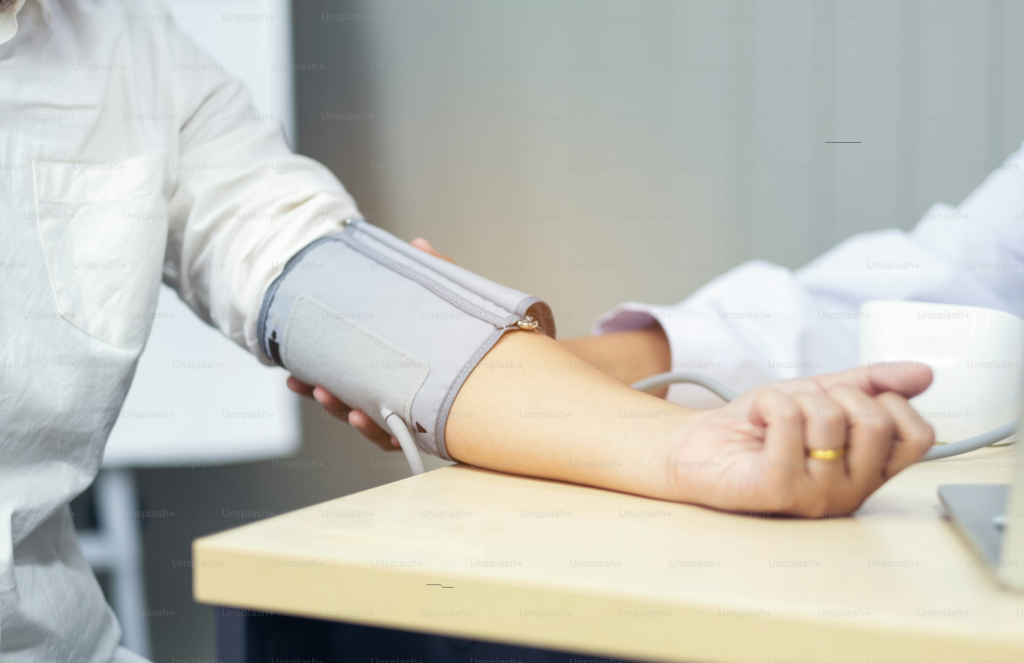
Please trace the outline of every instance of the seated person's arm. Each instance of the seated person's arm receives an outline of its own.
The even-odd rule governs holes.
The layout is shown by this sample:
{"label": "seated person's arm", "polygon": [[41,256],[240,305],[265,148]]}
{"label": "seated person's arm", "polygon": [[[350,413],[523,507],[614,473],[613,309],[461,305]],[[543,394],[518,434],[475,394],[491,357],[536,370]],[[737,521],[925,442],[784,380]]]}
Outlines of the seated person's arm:
{"label": "seated person's arm", "polygon": [[[854,369],[843,373],[780,382],[750,391],[721,409],[694,411],[637,391],[586,362],[564,345],[537,332],[512,332],[497,343],[467,379],[454,402],[446,427],[447,451],[456,460],[499,471],[560,480],[730,510],[812,516],[843,515],[853,511],[886,480],[920,458],[933,442],[933,432],[906,401],[929,385],[931,374],[925,366],[897,369],[879,367]],[[808,450],[844,450],[842,457],[832,460],[813,459]],[[318,399],[330,410],[341,412],[340,402],[320,387]],[[650,342],[650,338],[622,336],[620,348]],[[620,374],[627,382],[636,376]]]}
{"label": "seated person's arm", "polygon": [[[782,382],[750,391],[723,408],[706,411],[690,410],[637,391],[585,364],[555,341],[536,333],[508,334],[470,376],[456,400],[447,427],[449,453],[458,460],[493,469],[584,484],[732,510],[813,516],[849,514],[891,476],[920,458],[934,441],[931,428],[906,401],[928,386],[932,376],[926,366],[897,369],[867,367],[818,378]],[[807,450],[847,450],[838,460],[816,460]],[[511,364],[519,369],[492,368]]]}
{"label": "seated person's arm", "polygon": [[[920,458],[934,442],[931,428],[906,401],[929,385],[932,374],[925,366],[897,369],[867,367],[815,378],[784,381],[750,391],[723,408],[705,411],[690,410],[633,389],[583,361],[559,343],[537,332],[517,332],[506,335],[469,376],[456,399],[446,427],[448,453],[459,461],[499,471],[560,480],[729,510],[817,517],[850,514],[885,481]],[[845,455],[835,460],[817,460],[808,451],[845,449]],[[337,402],[326,394],[329,410]]]}
{"label": "seated person's arm", "polygon": [[[864,368],[830,376],[782,382],[746,393],[725,407],[703,412],[684,408],[630,388],[627,384],[670,368],[668,341],[659,325],[637,330],[557,342],[537,332],[512,332],[497,343],[471,373],[454,401],[446,426],[447,451],[454,459],[490,469],[578,483],[731,510],[813,516],[848,514],[892,475],[919,459],[933,442],[932,430],[906,402],[929,385],[931,374],[925,366],[904,369]],[[387,449],[387,435],[360,411],[351,412],[323,387],[311,387],[291,378],[289,386],[320,401],[329,411],[355,419],[352,424]],[[809,450],[843,450],[840,459],[820,460],[809,456]],[[422,239],[413,241],[420,249],[434,252]]]}

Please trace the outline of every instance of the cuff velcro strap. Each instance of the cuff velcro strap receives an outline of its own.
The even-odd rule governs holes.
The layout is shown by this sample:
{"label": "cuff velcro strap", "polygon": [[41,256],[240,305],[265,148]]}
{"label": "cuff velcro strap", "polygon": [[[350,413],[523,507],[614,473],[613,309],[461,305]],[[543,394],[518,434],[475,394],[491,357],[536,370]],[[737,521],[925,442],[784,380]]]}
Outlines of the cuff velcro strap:
{"label": "cuff velcro strap", "polygon": [[452,403],[467,376],[502,335],[509,330],[537,328],[553,337],[555,330],[549,307],[539,299],[497,284],[426,253],[361,220],[353,220],[342,233],[318,239],[293,257],[268,291],[259,320],[259,336],[266,354],[305,383],[322,385],[350,407],[363,411],[386,430],[382,408],[396,412],[408,425],[418,446],[429,453],[449,460],[444,441],[444,429]]}

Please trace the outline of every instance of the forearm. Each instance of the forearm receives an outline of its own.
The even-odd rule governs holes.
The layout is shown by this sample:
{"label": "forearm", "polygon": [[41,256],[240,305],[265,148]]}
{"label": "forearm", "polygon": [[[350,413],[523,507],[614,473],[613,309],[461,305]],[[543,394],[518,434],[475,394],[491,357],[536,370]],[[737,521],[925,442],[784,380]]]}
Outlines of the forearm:
{"label": "forearm", "polygon": [[[498,343],[470,375],[455,400],[445,432],[449,453],[457,460],[482,467],[531,476],[554,479],[655,496],[669,497],[667,447],[670,431],[678,429],[694,412],[635,390],[595,368],[554,340],[536,332],[511,332]],[[628,366],[623,362],[617,368],[619,376],[644,367],[644,362]]]}

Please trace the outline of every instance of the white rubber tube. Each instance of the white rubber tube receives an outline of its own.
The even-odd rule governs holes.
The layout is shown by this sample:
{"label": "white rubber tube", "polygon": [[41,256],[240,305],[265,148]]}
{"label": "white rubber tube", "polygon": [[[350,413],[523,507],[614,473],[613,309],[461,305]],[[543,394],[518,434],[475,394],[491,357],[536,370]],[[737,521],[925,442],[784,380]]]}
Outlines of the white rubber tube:
{"label": "white rubber tube", "polygon": [[407,426],[400,416],[387,408],[382,408],[381,413],[388,427],[399,442],[412,471],[413,475],[418,475],[424,473],[424,467],[417,447]]}

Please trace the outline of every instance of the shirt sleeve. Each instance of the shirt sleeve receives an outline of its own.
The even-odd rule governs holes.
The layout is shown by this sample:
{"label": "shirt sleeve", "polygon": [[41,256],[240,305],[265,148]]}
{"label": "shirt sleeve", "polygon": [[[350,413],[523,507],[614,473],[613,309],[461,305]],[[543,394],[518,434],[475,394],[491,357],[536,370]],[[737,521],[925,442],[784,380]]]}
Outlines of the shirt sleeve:
{"label": "shirt sleeve", "polygon": [[[853,236],[796,272],[764,261],[747,262],[706,285],[681,303],[665,306],[628,302],[599,317],[593,332],[599,334],[633,329],[657,322],[664,330],[671,345],[672,369],[701,371],[740,391],[774,380],[841,370],[858,365],[859,305],[873,299],[906,300],[988,307],[1021,316],[1024,308],[1024,148],[1014,154],[957,207],[936,203],[910,232],[887,230]],[[674,385],[668,398],[702,408],[721,402],[692,385]]]}
{"label": "shirt sleeve", "polygon": [[164,41],[169,51],[165,59],[168,82],[179,122],[177,141],[171,141],[178,153],[167,155],[173,189],[169,202],[169,228],[163,280],[203,319],[267,364],[273,363],[262,351],[257,336],[257,320],[264,294],[292,256],[314,240],[339,231],[347,220],[360,216],[354,201],[328,169],[311,159],[294,154],[287,146],[278,120],[255,109],[244,86],[229,76],[172,24]]}

